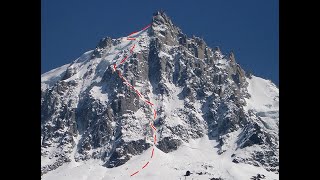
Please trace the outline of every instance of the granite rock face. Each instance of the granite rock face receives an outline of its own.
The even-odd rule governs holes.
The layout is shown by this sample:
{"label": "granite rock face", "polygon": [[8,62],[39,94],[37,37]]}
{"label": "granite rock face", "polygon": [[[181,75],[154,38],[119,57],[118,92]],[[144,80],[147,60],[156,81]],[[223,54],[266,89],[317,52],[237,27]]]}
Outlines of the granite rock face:
{"label": "granite rock face", "polygon": [[[248,91],[250,78],[237,62],[234,53],[227,56],[223,55],[219,47],[213,48],[208,47],[204,40],[194,36],[190,38],[174,25],[168,16],[162,12],[156,12],[153,16],[150,28],[144,32],[140,33],[136,49],[131,57],[119,68],[124,76],[133,86],[138,87],[144,97],[154,103],[157,110],[157,118],[155,122],[159,139],[156,146],[165,153],[175,151],[182,143],[192,139],[208,136],[220,142],[219,154],[231,149],[234,153],[234,163],[245,163],[263,167],[271,171],[279,171],[278,128],[279,117],[278,110],[271,112],[256,111],[247,109],[247,101],[252,97]],[[132,44],[123,47],[123,39],[103,38],[95,49],[86,53],[65,67],[42,75],[41,102],[41,136],[42,174],[55,169],[68,161],[82,161],[90,159],[101,159],[107,168],[117,167],[127,162],[132,156],[140,154],[152,146],[152,136],[149,123],[153,118],[153,110],[139,99],[138,95],[125,85],[119,77],[113,70],[113,63],[117,62],[127,54]],[[266,116],[276,122],[276,126],[272,126],[265,120]],[[243,151],[248,152],[244,157]]]}

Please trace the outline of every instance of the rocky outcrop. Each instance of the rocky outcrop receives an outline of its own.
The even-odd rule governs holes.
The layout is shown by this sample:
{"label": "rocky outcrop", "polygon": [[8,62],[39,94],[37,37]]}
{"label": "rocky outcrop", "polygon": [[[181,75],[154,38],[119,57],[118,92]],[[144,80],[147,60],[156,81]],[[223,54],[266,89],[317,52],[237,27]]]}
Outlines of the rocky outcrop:
{"label": "rocky outcrop", "polygon": [[105,165],[109,168],[111,168],[119,166],[125,163],[130,159],[132,155],[136,155],[141,154],[144,150],[148,149],[151,145],[144,140],[132,141],[127,143],[122,140],[120,140],[119,144],[117,144],[115,151],[114,151]]}

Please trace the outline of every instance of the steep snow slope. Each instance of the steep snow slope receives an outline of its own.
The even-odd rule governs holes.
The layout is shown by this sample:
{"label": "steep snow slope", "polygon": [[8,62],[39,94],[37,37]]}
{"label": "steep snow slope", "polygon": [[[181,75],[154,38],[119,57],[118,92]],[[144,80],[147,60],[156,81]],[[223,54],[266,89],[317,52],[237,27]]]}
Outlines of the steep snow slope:
{"label": "steep snow slope", "polygon": [[62,66],[49,71],[41,75],[41,89],[44,90],[51,87],[52,86],[59,80],[61,79],[64,74],[66,70],[70,64],[67,64]]}
{"label": "steep snow slope", "polygon": [[270,80],[266,80],[262,78],[252,75],[252,77],[251,78],[247,78],[248,84],[249,82],[248,91],[251,96],[251,98],[247,98],[246,100],[247,104],[246,109],[247,110],[253,109],[260,112],[264,111],[277,110],[279,109],[279,90]]}
{"label": "steep snow slope", "polygon": [[247,104],[244,108],[248,111],[252,111],[258,115],[263,121],[265,126],[269,129],[273,130],[278,131],[279,115],[279,89],[270,80],[266,80],[262,78],[252,75],[252,77],[251,78],[247,78],[248,84],[249,82],[248,91],[251,96],[251,97],[246,99]]}

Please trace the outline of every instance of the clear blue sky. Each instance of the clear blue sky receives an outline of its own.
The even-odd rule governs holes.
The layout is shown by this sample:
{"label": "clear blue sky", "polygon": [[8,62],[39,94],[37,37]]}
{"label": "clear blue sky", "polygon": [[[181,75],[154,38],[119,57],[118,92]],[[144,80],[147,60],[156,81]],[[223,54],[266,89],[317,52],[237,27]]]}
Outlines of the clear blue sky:
{"label": "clear blue sky", "polygon": [[88,50],[94,49],[100,39],[107,36],[114,38],[125,36],[133,31],[139,30],[150,22],[152,17],[152,13],[160,9],[164,10],[172,20],[174,24],[180,27],[189,37],[193,35],[202,37],[210,47],[219,46],[223,53],[226,54],[233,50],[237,61],[244,69],[252,71],[255,75],[270,79],[278,85],[279,79],[279,11],[278,0],[166,0],[54,0],[41,0],[41,72],[43,73],[60,66],[69,63]]}

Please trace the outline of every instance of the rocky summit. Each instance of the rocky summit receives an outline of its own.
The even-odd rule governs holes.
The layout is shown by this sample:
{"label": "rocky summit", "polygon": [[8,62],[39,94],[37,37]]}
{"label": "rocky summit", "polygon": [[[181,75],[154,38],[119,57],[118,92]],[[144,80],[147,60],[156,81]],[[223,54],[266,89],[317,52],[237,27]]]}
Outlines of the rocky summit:
{"label": "rocky summit", "polygon": [[[235,54],[231,53],[224,55],[218,47],[208,47],[205,41],[198,37],[187,37],[179,27],[175,26],[168,16],[163,12],[157,12],[153,14],[150,28],[132,35],[136,38],[136,44],[132,54],[118,69],[122,74],[135,88],[139,90],[144,98],[154,103],[154,107],[157,111],[157,117],[154,124],[157,129],[156,153],[165,157],[178,152],[187,145],[192,153],[191,144],[200,139],[208,139],[198,146],[206,147],[208,143],[217,143],[210,150],[217,153],[216,160],[209,169],[211,161],[206,162],[201,160],[189,164],[194,164],[198,167],[204,168],[196,174],[195,169],[185,169],[181,167],[176,167],[183,175],[186,170],[193,172],[191,176],[200,176],[204,174],[211,178],[232,179],[242,179],[235,177],[235,167],[244,166],[258,169],[247,174],[253,177],[271,177],[278,180],[279,166],[279,89],[272,82],[245,72],[237,62]],[[153,109],[141,100],[136,93],[123,83],[113,68],[113,64],[122,60],[129,52],[133,42],[124,37],[115,39],[107,37],[100,40],[95,49],[87,52],[72,62],[41,75],[41,172],[43,179],[51,173],[72,163],[83,163],[98,159],[99,165],[108,173],[132,161],[143,164],[137,157],[141,156],[153,146],[152,131],[148,123],[153,120]],[[161,163],[152,162],[146,169],[160,167]],[[225,157],[227,166],[213,164]],[[188,159],[198,159],[190,153]]]}

